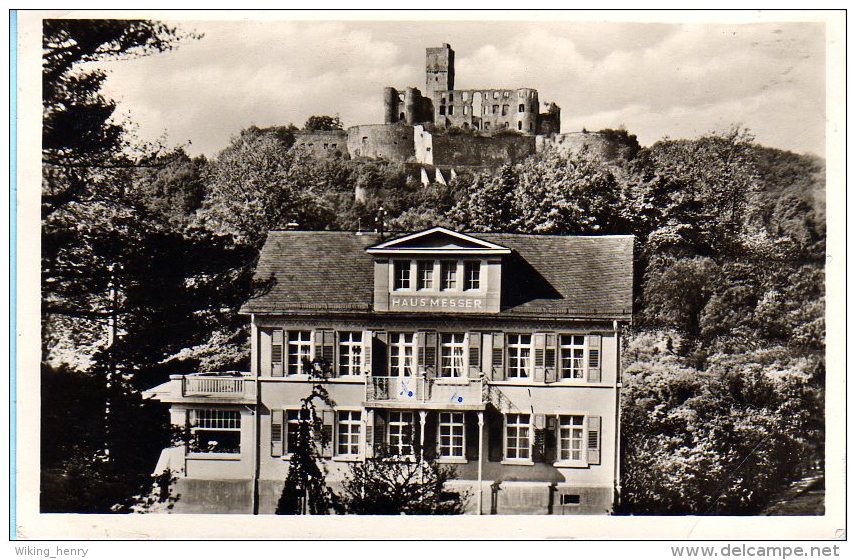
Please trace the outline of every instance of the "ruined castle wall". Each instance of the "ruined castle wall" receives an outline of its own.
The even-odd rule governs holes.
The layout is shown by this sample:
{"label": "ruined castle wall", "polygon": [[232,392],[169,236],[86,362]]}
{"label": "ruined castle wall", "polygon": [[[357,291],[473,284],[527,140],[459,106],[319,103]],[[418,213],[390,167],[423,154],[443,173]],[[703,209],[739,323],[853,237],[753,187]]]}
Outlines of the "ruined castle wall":
{"label": "ruined castle wall", "polygon": [[485,137],[462,134],[458,135],[444,135],[434,134],[432,140],[432,162],[435,166],[464,168],[473,167],[483,167],[496,168],[506,163],[518,163],[535,152],[535,137],[526,135],[514,135]]}
{"label": "ruined castle wall", "polygon": [[592,153],[601,155],[606,154],[609,149],[610,142],[604,135],[594,132],[574,132],[570,133],[558,134],[547,136],[538,136],[536,139],[536,150],[540,152],[553,148],[563,153],[576,155],[585,151]]}
{"label": "ruined castle wall", "polygon": [[378,158],[395,162],[404,162],[414,157],[414,134],[413,127],[400,123],[393,124],[374,124],[353,126],[348,129],[347,145],[349,154],[353,158]]}
{"label": "ruined castle wall", "polygon": [[341,130],[333,131],[299,131],[294,133],[295,141],[294,145],[299,147],[312,155],[316,157],[348,157],[348,132]]}
{"label": "ruined castle wall", "polygon": [[538,129],[539,103],[537,90],[528,88],[519,89],[489,89],[455,90],[438,92],[434,101],[434,124],[440,127],[456,127],[464,129],[472,129],[484,132],[494,132],[505,129],[514,130],[528,134],[536,134]]}
{"label": "ruined castle wall", "polygon": [[414,127],[414,138],[415,160],[422,164],[429,165],[433,165],[433,136],[430,132],[425,131],[423,127],[418,125]]}

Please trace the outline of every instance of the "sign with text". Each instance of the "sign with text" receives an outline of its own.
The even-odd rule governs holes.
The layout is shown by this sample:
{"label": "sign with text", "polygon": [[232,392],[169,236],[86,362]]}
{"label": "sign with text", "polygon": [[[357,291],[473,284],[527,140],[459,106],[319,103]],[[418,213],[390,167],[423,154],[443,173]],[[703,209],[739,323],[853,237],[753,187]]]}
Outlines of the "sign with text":
{"label": "sign with text", "polygon": [[393,311],[434,312],[432,311],[465,313],[469,312],[477,313],[486,311],[486,298],[482,296],[444,296],[440,295],[422,296],[411,296],[390,294],[390,300],[389,310]]}

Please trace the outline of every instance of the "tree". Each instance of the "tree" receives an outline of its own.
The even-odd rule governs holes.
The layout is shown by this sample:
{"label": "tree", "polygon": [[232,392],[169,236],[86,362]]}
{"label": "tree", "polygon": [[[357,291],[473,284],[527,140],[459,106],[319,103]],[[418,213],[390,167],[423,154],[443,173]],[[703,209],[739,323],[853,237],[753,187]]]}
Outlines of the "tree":
{"label": "tree", "polygon": [[343,484],[340,509],[342,513],[370,515],[428,514],[443,515],[463,514],[468,497],[467,493],[452,492],[445,489],[445,484],[455,476],[455,468],[438,464],[436,458],[427,458],[418,452],[415,460],[395,454],[387,449],[380,449],[373,458],[351,464]]}
{"label": "tree", "polygon": [[275,513],[280,515],[307,514],[329,514],[336,505],[336,497],[326,483],[326,472],[321,455],[322,449],[333,444],[332,435],[325,430],[319,407],[322,403],[331,410],[335,405],[323,383],[332,373],[330,364],[325,362],[304,360],[304,367],[313,381],[310,392],[306,397],[302,398],[295,432],[293,437],[289,434],[289,449],[290,457],[288,471]]}
{"label": "tree", "polygon": [[317,192],[325,186],[315,183],[312,157],[299,151],[291,150],[276,135],[261,133],[256,129],[249,129],[237,137],[211,161],[207,181],[207,193],[201,215],[206,226],[214,231],[235,236],[237,242],[260,249],[269,230],[286,228],[290,223],[296,223],[303,229],[321,229],[332,221],[331,213],[321,202]]}
{"label": "tree", "polygon": [[338,115],[334,116],[320,115],[313,115],[308,118],[303,128],[304,131],[324,131],[343,130],[343,125]]}

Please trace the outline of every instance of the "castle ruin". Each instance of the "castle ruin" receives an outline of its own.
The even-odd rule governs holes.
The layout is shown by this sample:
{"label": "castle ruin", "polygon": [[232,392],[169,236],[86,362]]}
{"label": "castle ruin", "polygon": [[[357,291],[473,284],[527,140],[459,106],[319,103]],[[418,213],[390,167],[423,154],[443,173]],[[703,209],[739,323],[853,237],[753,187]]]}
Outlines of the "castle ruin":
{"label": "castle ruin", "polygon": [[541,150],[551,148],[567,151],[578,151],[584,146],[600,144],[596,133],[579,132],[562,134],[560,128],[561,109],[553,102],[541,104],[537,88],[502,89],[490,88],[455,89],[455,51],[445,42],[441,47],[426,48],[425,93],[413,86],[402,89],[387,86],[383,90],[383,123],[351,126],[345,131],[308,131],[296,133],[296,144],[318,156],[380,159],[385,161],[420,164],[423,168],[422,177],[428,176],[425,167],[440,180],[455,170],[496,168],[506,163],[516,163]]}

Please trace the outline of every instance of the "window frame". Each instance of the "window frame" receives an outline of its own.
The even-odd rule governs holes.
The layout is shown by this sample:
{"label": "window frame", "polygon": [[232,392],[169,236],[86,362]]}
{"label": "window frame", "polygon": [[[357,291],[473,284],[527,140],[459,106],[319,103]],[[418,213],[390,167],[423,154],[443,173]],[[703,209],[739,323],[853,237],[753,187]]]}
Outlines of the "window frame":
{"label": "window frame", "polygon": [[[588,337],[582,334],[568,333],[559,333],[557,339],[557,381],[568,383],[585,383],[587,380],[587,373],[589,356],[588,345]],[[576,350],[582,350],[581,366],[578,369],[580,376],[574,378],[573,373],[577,370],[574,367],[574,361],[578,359],[573,356]],[[570,369],[571,377],[565,377],[565,360],[564,353],[570,351],[570,357],[571,367]],[[582,339],[582,344],[577,344],[573,339],[579,337]],[[571,338],[571,344],[563,344],[563,339]]]}
{"label": "window frame", "polygon": [[[481,292],[482,260],[465,259],[463,262],[463,292]],[[475,287],[472,287],[473,281],[470,274],[471,271],[475,271],[476,275],[474,281]],[[469,267],[474,267],[471,269],[467,268]]]}
{"label": "window frame", "polygon": [[[211,408],[194,408],[188,408],[187,417],[190,431],[192,438],[188,445],[188,454],[196,456],[239,456],[241,453],[242,441],[242,416],[240,410],[233,409]],[[209,433],[213,433],[226,432],[230,434],[238,433],[238,446],[237,451],[210,451],[199,448],[196,439],[198,432]],[[214,418],[215,421],[230,422],[237,421],[237,426],[199,426],[200,416],[202,412],[206,413],[223,414],[228,413],[235,416],[232,418]]]}
{"label": "window frame", "polygon": [[[518,380],[522,379],[529,380],[533,379],[534,375],[534,337],[532,333],[508,333],[505,337],[506,373],[506,380]],[[518,366],[512,366],[512,360],[521,361],[521,355],[512,356],[512,349],[519,351],[525,349],[529,351],[527,352],[525,369]],[[521,342],[513,343],[511,341],[512,337],[518,337],[519,340],[523,337],[528,337],[528,343],[525,344]],[[519,371],[525,371],[525,375],[519,375]],[[511,374],[516,371],[515,375]]]}
{"label": "window frame", "polygon": [[[364,436],[364,415],[361,408],[336,408],[336,414],[334,435],[335,441],[335,452],[333,455],[334,459],[345,460],[352,460],[359,459],[362,455]],[[356,434],[354,434],[352,430],[348,430],[349,442],[345,444],[349,451],[356,449],[355,453],[342,453],[340,439],[343,425],[352,427],[356,426]],[[350,417],[346,420],[342,418],[343,414]],[[356,441],[351,440],[356,435]],[[357,419],[352,418],[356,413]]]}
{"label": "window frame", "polygon": [[[296,437],[297,432],[289,426],[298,425],[301,421],[301,413],[304,410],[298,406],[284,408],[283,415],[283,432],[282,436],[283,440],[283,451],[282,455],[283,459],[290,459],[293,453],[294,452],[290,450],[292,446],[288,443],[293,432]],[[294,419],[291,418],[292,413],[295,415]],[[306,419],[311,422],[311,418]],[[312,428],[310,423],[310,432]]]}
{"label": "window frame", "polygon": [[[439,334],[440,364],[438,379],[462,379],[467,378],[468,350],[468,335],[464,332],[445,332]],[[456,357],[453,352],[460,348],[459,365],[456,367],[454,362]],[[462,337],[459,343],[455,339],[456,336]],[[446,364],[447,360],[451,361],[448,369]],[[451,341],[447,342],[445,337],[451,337]],[[446,356],[445,351],[450,350],[450,355]],[[451,372],[450,376],[445,374],[447,370]]]}
{"label": "window frame", "polygon": [[[437,438],[437,456],[439,461],[444,462],[459,462],[466,461],[466,417],[463,412],[449,411],[438,411]],[[455,436],[453,428],[460,425],[460,436]],[[444,446],[442,442],[443,437],[449,437],[449,446]],[[444,426],[450,429],[448,436],[442,434]],[[457,455],[453,453],[459,446],[461,454]],[[455,439],[460,437],[460,445],[455,445]],[[444,447],[447,447],[450,453],[444,455]],[[444,423],[444,415],[448,415],[449,421]],[[460,422],[456,422],[456,417],[460,417]]]}
{"label": "window frame", "polygon": [[[530,413],[506,413],[503,417],[503,458],[502,463],[507,464],[519,464],[530,465],[534,464],[533,457],[533,415]],[[522,439],[518,432],[522,428],[527,428],[527,457],[509,457],[509,442],[510,438],[509,431],[509,427],[516,427],[517,433],[515,437],[516,440]],[[518,422],[510,423],[510,417],[514,417],[519,420],[522,417],[528,417],[527,423]],[[519,446],[519,440],[514,447],[516,454],[523,448]]]}
{"label": "window frame", "polygon": [[[339,377],[352,377],[362,375],[363,371],[363,331],[337,331],[337,359],[338,357],[337,372]],[[342,340],[343,335],[348,335],[348,340]],[[356,336],[359,340],[354,340]]]}
{"label": "window frame", "polygon": [[[576,411],[574,412],[561,412],[553,415],[556,419],[556,459],[553,466],[576,467],[584,467],[588,466],[587,458],[588,430],[588,414]],[[563,449],[562,444],[562,419],[567,418],[572,422],[575,417],[581,418],[581,422],[579,425],[571,423],[567,425],[570,433],[567,439],[569,444],[568,451],[568,459],[563,459],[562,456]],[[580,445],[579,449],[580,455],[579,459],[573,459],[572,455],[574,438],[573,431],[576,426],[580,431],[579,441]]]}
{"label": "window frame", "polygon": [[[411,458],[415,457],[415,450],[413,440],[415,436],[415,414],[413,411],[399,410],[388,410],[386,421],[386,439],[385,443],[388,449],[396,455],[402,457]],[[410,443],[404,443],[406,435],[406,426],[411,426],[410,436],[411,440]],[[395,435],[398,443],[393,444],[393,426],[400,427],[400,432]],[[401,420],[392,420],[393,415],[397,415]],[[404,420],[405,415],[409,416],[409,421]],[[409,447],[409,453],[402,452]]]}
{"label": "window frame", "polygon": [[[443,259],[440,262],[440,292],[455,292],[459,291],[458,284],[458,273],[459,261],[457,260]],[[447,272],[451,272],[453,273],[451,278],[447,278]]]}
{"label": "window frame", "polygon": [[[284,367],[284,376],[290,376],[309,375],[304,369],[303,356],[310,361],[314,359],[314,331],[306,329],[289,329],[287,332],[287,338],[284,345],[285,360]],[[293,344],[297,349],[297,363],[293,364],[291,350]],[[292,340],[292,336],[305,334],[303,333],[308,333],[308,338],[305,340],[300,339]],[[292,373],[292,364],[297,369]],[[302,348],[306,352],[301,352]]]}
{"label": "window frame", "polygon": [[[417,286],[417,291],[434,291],[435,281],[436,260],[420,259],[417,262],[417,272],[416,276]],[[430,271],[430,276],[426,277],[424,273]],[[425,280],[429,280],[426,286]]]}
{"label": "window frame", "polygon": [[[389,351],[389,355],[387,371],[388,377],[394,377],[398,378],[405,377],[415,378],[417,371],[416,357],[417,353],[415,333],[411,331],[393,331],[388,333],[388,339],[387,343]],[[403,349],[405,352],[405,362],[393,365],[393,358],[399,361],[402,357],[392,352],[394,348],[398,351]],[[405,338],[405,342],[401,342],[393,339],[400,336]],[[402,373],[408,369],[410,370],[410,374]],[[410,350],[409,356],[405,351]],[[396,369],[398,373],[393,373]],[[409,357],[409,366],[407,362]],[[406,340],[409,336],[409,341]]]}
{"label": "window frame", "polygon": [[[395,259],[392,263],[393,291],[412,291],[413,287],[412,268],[412,260],[399,259]],[[406,280],[407,286],[403,286],[405,278],[402,273],[406,271]]]}

